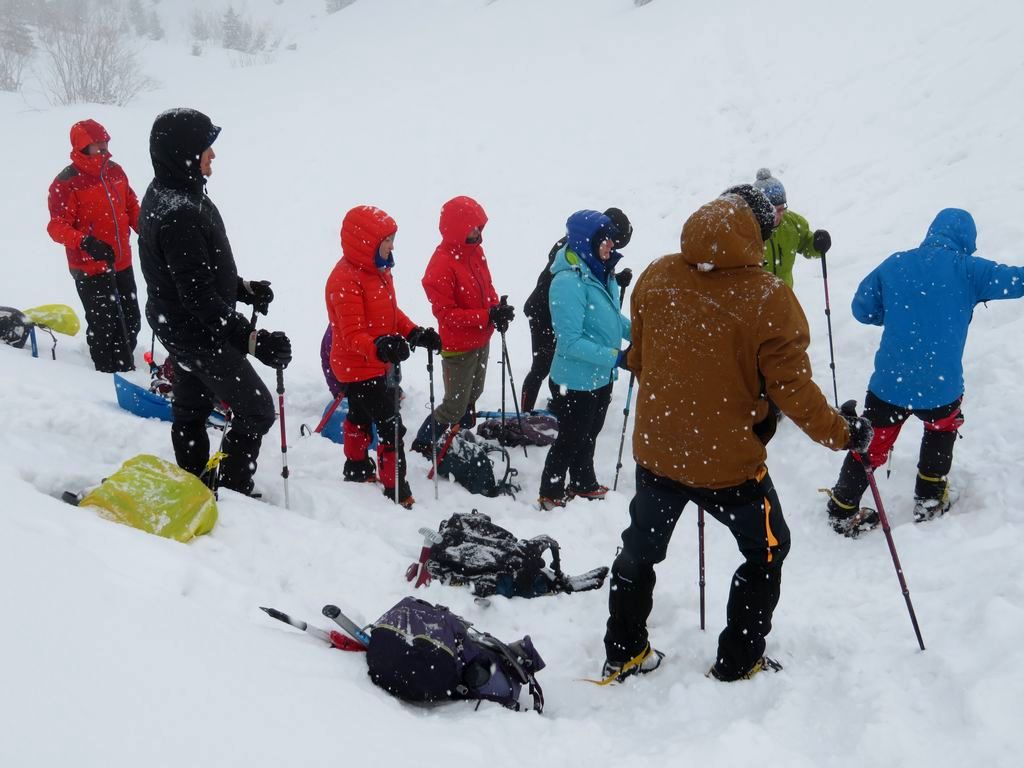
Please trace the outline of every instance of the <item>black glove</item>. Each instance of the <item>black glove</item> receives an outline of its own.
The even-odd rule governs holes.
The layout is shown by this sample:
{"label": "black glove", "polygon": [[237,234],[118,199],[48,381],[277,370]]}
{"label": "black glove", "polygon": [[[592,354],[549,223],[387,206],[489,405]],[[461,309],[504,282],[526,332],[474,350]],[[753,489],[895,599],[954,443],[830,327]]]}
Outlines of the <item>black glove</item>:
{"label": "black glove", "polygon": [[812,244],[815,250],[824,255],[831,247],[831,238],[829,232],[823,229],[815,230],[812,236]]}
{"label": "black glove", "polygon": [[92,236],[85,236],[80,243],[80,249],[86,252],[89,256],[95,260],[105,262],[113,266],[115,261],[116,255],[112,247],[106,243]]}
{"label": "black glove", "polygon": [[272,368],[286,368],[291,361],[292,357],[291,343],[286,334],[280,331],[270,332],[262,329],[256,332],[255,348],[253,354],[259,361]]}
{"label": "black glove", "polygon": [[871,443],[874,432],[872,425],[866,418],[857,415],[855,399],[844,402],[840,409],[840,414],[848,423],[850,434],[850,440],[845,449],[862,454],[867,451]]}
{"label": "black glove", "polygon": [[383,362],[396,364],[402,362],[410,357],[410,349],[409,344],[400,334],[390,334],[379,337],[375,340],[375,344],[378,358]]}
{"label": "black glove", "polygon": [[628,365],[628,355],[632,347],[632,343],[624,350],[620,350],[616,363],[617,367],[629,370]]}
{"label": "black glove", "polygon": [[615,279],[620,288],[627,288],[631,283],[633,276],[632,270],[630,268],[626,268],[615,274]]}
{"label": "black glove", "polygon": [[271,283],[268,281],[243,281],[243,285],[248,295],[239,296],[239,300],[245,303],[252,305],[256,312],[265,315],[268,313],[269,306],[274,298],[274,293],[270,287]]}
{"label": "black glove", "polygon": [[432,328],[417,327],[410,332],[407,339],[411,347],[422,347],[434,352],[440,352],[442,348],[442,341],[437,331]]}
{"label": "black glove", "polygon": [[489,311],[489,318],[491,322],[500,333],[506,332],[510,323],[514,318],[514,307],[504,303],[492,306]]}

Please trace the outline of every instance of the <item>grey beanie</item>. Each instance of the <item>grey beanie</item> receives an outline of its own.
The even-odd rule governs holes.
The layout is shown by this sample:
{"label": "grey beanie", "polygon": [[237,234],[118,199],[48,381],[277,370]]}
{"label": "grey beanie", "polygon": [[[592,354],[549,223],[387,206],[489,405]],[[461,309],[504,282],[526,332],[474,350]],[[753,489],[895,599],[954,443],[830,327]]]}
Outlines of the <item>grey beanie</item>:
{"label": "grey beanie", "polygon": [[782,183],[776,178],[772,176],[770,169],[766,168],[762,168],[757,171],[756,180],[752,186],[764,192],[774,206],[785,205],[787,201],[785,189]]}

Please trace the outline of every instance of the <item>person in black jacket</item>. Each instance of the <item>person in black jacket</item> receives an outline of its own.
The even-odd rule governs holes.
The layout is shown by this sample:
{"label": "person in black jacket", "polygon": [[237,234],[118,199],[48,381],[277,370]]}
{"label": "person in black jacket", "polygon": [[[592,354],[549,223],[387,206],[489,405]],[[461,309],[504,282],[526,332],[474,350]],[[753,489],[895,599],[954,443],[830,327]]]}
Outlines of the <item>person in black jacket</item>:
{"label": "person in black jacket", "polygon": [[248,353],[270,367],[285,368],[291,360],[291,344],[284,332],[255,331],[254,323],[236,310],[236,301],[249,304],[264,315],[274,297],[268,281],[244,281],[238,274],[221,214],[205,192],[206,178],[212,175],[213,143],[221,130],[205,115],[193,109],[172,109],[157,116],[151,132],[150,151],[155,176],[141,203],[139,226],[140,265],[148,287],[146,318],[174,360],[172,444],[179,467],[201,476],[209,457],[210,445],[205,422],[216,400],[229,403],[232,413],[231,427],[223,442],[224,459],[220,464],[219,486],[251,495],[260,443],[275,421],[275,410],[270,392],[247,358]]}
{"label": "person in black jacket", "polygon": [[[524,305],[524,312],[528,318],[530,329],[533,355],[531,368],[524,380],[521,396],[521,411],[526,412],[534,410],[542,382],[549,374],[555,351],[556,342],[552,324],[548,297],[553,276],[550,270],[556,255],[567,244],[567,237],[562,237],[550,250],[545,268],[538,277],[536,286]],[[620,235],[614,240],[615,250],[624,248],[631,239],[632,227],[626,215],[619,208],[609,208],[603,213],[611,219]],[[632,271],[627,267],[616,274],[616,281],[623,292],[632,279]],[[553,398],[558,394],[553,383],[549,379],[549,388]]]}

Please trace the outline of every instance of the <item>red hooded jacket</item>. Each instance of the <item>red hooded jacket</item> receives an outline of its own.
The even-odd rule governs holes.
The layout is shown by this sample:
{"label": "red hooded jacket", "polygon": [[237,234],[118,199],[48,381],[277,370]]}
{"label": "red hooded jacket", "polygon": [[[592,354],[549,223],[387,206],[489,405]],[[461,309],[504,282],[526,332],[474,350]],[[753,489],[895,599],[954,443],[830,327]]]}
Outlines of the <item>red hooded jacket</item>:
{"label": "red hooded jacket", "polygon": [[371,206],[359,206],[347,212],[341,227],[342,258],[337,263],[327,281],[325,292],[326,303],[333,336],[330,358],[331,370],[340,382],[349,383],[367,380],[385,375],[390,365],[379,360],[374,342],[379,336],[397,333],[405,337],[417,326],[398,308],[390,267],[377,268],[376,259],[381,241],[398,231],[396,223],[386,212]]}
{"label": "red hooded jacket", "polygon": [[50,218],[47,230],[52,240],[65,246],[70,270],[91,276],[105,272],[106,263],[94,259],[79,247],[83,237],[90,235],[110,245],[116,256],[114,267],[117,272],[126,269],[132,265],[129,228],[137,230],[139,203],[122,168],[107,155],[86,155],[81,152],[88,144],[109,141],[109,135],[102,125],[92,120],[84,120],[73,125],[70,132],[71,146],[71,164],[61,171],[50,185],[48,199]]}
{"label": "red hooded jacket", "polygon": [[499,303],[481,244],[468,244],[464,241],[474,227],[483,228],[488,219],[482,207],[472,198],[461,196],[446,202],[441,210],[439,227],[443,240],[435,250],[423,276],[422,283],[438,324],[444,352],[462,352],[477,349],[487,344],[494,330],[489,315],[489,308]]}

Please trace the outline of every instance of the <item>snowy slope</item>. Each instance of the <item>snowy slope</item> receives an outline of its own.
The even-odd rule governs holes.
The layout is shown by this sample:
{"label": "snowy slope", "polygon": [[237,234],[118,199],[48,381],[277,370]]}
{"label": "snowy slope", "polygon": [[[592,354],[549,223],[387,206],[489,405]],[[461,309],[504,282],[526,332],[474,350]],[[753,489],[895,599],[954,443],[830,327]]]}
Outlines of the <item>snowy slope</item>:
{"label": "snowy slope", "polygon": [[[327,398],[316,355],[324,324],[323,282],[337,258],[340,219],[353,204],[379,204],[399,221],[395,275],[402,306],[415,321],[431,321],[418,278],[437,240],[437,210],[456,193],[476,196],[491,216],[484,241],[498,289],[519,307],[572,210],[618,205],[636,227],[624,264],[637,268],[676,248],[682,222],[698,205],[767,164],[785,182],[792,207],[834,235],[829,272],[840,399],[863,396],[879,331],[855,324],[847,309],[857,281],[887,253],[917,244],[938,208],[956,205],[975,213],[981,256],[1020,264],[1024,70],[1016,34],[1024,15],[1015,2],[861,2],[856,9],[792,0],[757,8],[732,0],[700,5],[660,0],[638,9],[628,0],[362,0],[329,17],[320,3],[247,2],[251,14],[275,19],[299,45],[265,66],[238,67],[218,51],[192,58],[183,31],[188,4],[161,4],[169,39],[143,49],[146,70],[162,84],[126,108],[48,106],[38,92],[0,95],[0,133],[7,188],[0,219],[7,265],[0,303],[24,307],[56,300],[79,306],[60,248],[46,237],[45,187],[66,162],[68,126],[93,116],[112,132],[112,150],[141,195],[151,175],[146,144],[152,118],[168,106],[195,105],[223,126],[209,191],[224,215],[242,275],[272,280],[278,297],[266,325],[289,332],[298,353],[287,373],[291,511],[284,510],[275,431],[268,437],[257,479],[267,504],[223,494],[220,523],[210,536],[183,546],[105,522],[56,500],[62,490],[95,482],[137,452],[172,457],[167,424],[143,422],[117,409],[110,379],[91,370],[83,338],[61,339],[57,362],[1,346],[0,570],[7,621],[0,638],[0,765],[251,766],[358,761],[373,766],[437,760],[512,765],[538,759],[566,765],[748,764],[756,760],[791,766],[1015,766],[1016,711],[1024,682],[1024,610],[1019,423],[1021,305],[996,302],[978,308],[967,353],[967,419],[952,476],[964,496],[950,517],[922,527],[909,522],[919,424],[907,425],[882,489],[928,650],[919,653],[881,533],[851,543],[826,529],[818,488],[832,484],[841,460],[784,423],[768,459],[794,538],[769,649],[787,667],[782,674],[728,686],[706,681],[737,552],[724,528],[707,527],[709,631],[698,630],[695,516],[685,517],[659,576],[651,639],[670,655],[657,675],[607,690],[583,684],[602,662],[605,592],[476,606],[465,592],[433,586],[426,593],[504,639],[530,633],[550,667],[539,675],[549,702],[544,717],[458,703],[429,710],[402,705],[371,686],[361,657],[328,650],[260,613],[268,604],[323,625],[318,609],[330,601],[370,621],[409,591],[401,573],[419,551],[418,527],[475,506],[524,537],[548,532],[562,543],[565,569],[578,572],[610,562],[626,519],[632,476],[602,504],[577,502],[555,515],[533,510],[543,452],[514,457],[525,489],[517,501],[474,498],[445,483],[435,503],[422,459],[413,458],[414,511],[397,510],[373,489],[341,484],[341,448],[298,432],[299,423],[315,423]],[[819,264],[800,261],[795,286],[811,323],[816,381],[832,397]],[[619,385],[596,455],[605,482],[614,470],[625,388]],[[407,365],[406,420],[415,426],[426,412],[427,383],[421,355]],[[531,353],[521,317],[508,335],[518,385]],[[498,405],[501,372],[494,366],[485,400]]]}

